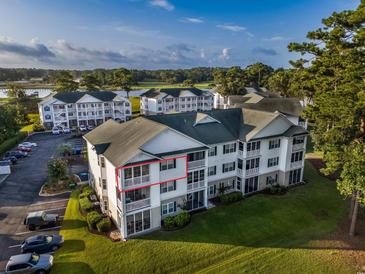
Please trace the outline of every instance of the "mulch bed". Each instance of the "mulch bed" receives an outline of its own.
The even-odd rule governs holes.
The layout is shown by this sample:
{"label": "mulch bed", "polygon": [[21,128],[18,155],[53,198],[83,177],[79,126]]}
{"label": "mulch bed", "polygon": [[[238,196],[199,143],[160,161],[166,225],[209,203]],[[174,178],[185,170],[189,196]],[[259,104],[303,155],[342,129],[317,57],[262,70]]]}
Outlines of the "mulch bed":
{"label": "mulch bed", "polygon": [[323,177],[325,177],[330,180],[335,181],[339,178],[339,174],[336,172],[333,174],[329,175],[325,175],[320,171],[321,169],[327,167],[322,159],[323,158],[317,157],[311,157],[306,159],[312,163],[312,164],[319,172]]}

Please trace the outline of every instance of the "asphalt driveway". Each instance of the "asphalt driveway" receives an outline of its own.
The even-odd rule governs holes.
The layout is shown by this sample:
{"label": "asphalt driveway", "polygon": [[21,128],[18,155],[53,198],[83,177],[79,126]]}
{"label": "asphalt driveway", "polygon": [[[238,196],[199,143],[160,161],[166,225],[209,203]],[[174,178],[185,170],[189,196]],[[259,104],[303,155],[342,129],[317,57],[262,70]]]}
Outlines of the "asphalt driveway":
{"label": "asphalt driveway", "polygon": [[66,142],[71,137],[68,135],[53,136],[49,134],[40,134],[29,137],[27,141],[38,143],[38,147],[31,152],[29,157],[18,161],[17,165],[13,166],[12,173],[0,186],[0,273],[4,268],[6,263],[10,256],[19,253],[19,244],[26,238],[34,234],[57,233],[57,229],[52,228],[48,230],[31,232],[26,230],[23,221],[28,212],[41,210],[45,210],[50,213],[57,213],[62,216],[66,207],[69,194],[65,194],[52,197],[41,197],[38,195],[41,187],[47,176],[47,163],[50,158],[57,156],[57,148],[59,144]]}

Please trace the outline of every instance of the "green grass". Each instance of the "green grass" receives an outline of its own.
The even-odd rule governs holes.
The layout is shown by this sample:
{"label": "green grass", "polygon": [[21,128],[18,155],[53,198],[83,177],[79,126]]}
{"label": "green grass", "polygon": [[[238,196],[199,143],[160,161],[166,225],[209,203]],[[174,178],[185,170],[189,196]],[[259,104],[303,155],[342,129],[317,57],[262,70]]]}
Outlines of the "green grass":
{"label": "green grass", "polygon": [[[181,84],[169,84],[164,82],[154,81],[146,81],[144,82],[139,82],[138,85],[132,87],[132,90],[148,89],[153,88],[167,88],[182,87]],[[200,88],[209,88],[209,85],[213,82],[201,82],[203,83],[198,83],[194,85],[195,87]],[[131,94],[133,94],[133,91],[131,91]]]}
{"label": "green grass", "polygon": [[306,185],[291,189],[285,196],[275,196],[257,195],[230,206],[220,206],[192,216],[192,223],[183,229],[171,232],[157,231],[139,238],[123,242],[113,243],[102,236],[93,235],[88,232],[84,218],[78,212],[77,192],[73,193],[67,207],[64,224],[61,234],[65,237],[65,245],[56,253],[53,273],[168,273],[172,272],[187,273],[342,273],[356,273],[349,261],[341,255],[342,251],[327,247],[332,240],[326,238],[328,234],[336,230],[337,224],[345,214],[348,203],[341,198],[336,189],[335,183],[320,176],[310,164],[306,163],[305,177]]}
{"label": "green grass", "polygon": [[131,101],[132,107],[132,113],[140,113],[140,99],[141,98],[137,97],[130,96],[129,99]]}

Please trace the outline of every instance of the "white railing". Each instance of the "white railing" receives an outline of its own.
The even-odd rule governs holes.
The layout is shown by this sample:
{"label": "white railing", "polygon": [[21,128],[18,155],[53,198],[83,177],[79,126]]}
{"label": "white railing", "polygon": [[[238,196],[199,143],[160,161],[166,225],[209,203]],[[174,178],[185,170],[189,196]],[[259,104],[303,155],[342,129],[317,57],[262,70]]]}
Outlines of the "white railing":
{"label": "white railing", "polygon": [[293,162],[290,164],[290,168],[292,169],[302,167],[303,163],[303,161],[295,161],[297,162]]}
{"label": "white railing", "polygon": [[304,121],[300,121],[299,123],[298,121],[298,125],[306,129],[307,127],[307,123]]}
{"label": "white railing", "polygon": [[123,207],[122,203],[120,199],[117,199],[117,206],[121,212],[122,210],[123,212]]}
{"label": "white railing", "polygon": [[196,182],[189,184],[187,184],[187,190],[189,191],[204,187],[204,181],[198,181],[200,182]]}
{"label": "white railing", "polygon": [[243,176],[243,170],[241,169],[237,169],[237,175],[239,176]]}
{"label": "white railing", "polygon": [[246,153],[246,157],[251,157],[260,155],[260,150],[250,150],[252,151],[247,151]]}
{"label": "white railing", "polygon": [[188,169],[191,169],[203,167],[205,166],[205,160],[203,159],[204,160],[200,160],[188,162]]}
{"label": "white railing", "polygon": [[246,170],[245,174],[246,176],[257,175],[259,172],[259,167],[255,168]]}
{"label": "white railing", "polygon": [[140,200],[126,204],[126,210],[127,212],[139,209],[141,208],[150,206],[150,198],[148,198],[146,199]]}
{"label": "white railing", "polygon": [[304,143],[300,143],[298,144],[294,144],[292,147],[292,151],[295,151],[300,150],[304,148]]}
{"label": "white railing", "polygon": [[141,184],[148,183],[150,179],[150,177],[149,175],[145,175],[145,176],[136,177],[124,180],[124,186],[127,187],[135,186]]}

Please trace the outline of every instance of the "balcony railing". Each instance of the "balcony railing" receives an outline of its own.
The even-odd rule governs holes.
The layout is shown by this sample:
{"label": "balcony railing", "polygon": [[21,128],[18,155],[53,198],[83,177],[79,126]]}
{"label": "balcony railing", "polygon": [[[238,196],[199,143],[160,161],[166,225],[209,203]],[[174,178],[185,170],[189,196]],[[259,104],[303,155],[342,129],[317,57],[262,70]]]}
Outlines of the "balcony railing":
{"label": "balcony railing", "polygon": [[150,177],[149,175],[145,175],[145,176],[136,177],[124,180],[124,186],[127,187],[136,186],[141,184],[148,183],[150,179]]}
{"label": "balcony railing", "polygon": [[140,200],[126,204],[126,210],[127,212],[139,209],[141,208],[150,206],[150,198],[145,198],[147,199]]}
{"label": "balcony railing", "polygon": [[295,151],[300,150],[304,148],[304,143],[297,143],[299,144],[294,144],[292,147],[292,151]]}
{"label": "balcony railing", "polygon": [[255,168],[246,170],[245,175],[248,176],[257,175],[259,172],[259,167]]}
{"label": "balcony railing", "polygon": [[246,153],[246,157],[251,157],[260,155],[260,150],[250,150],[252,151],[247,151]]}
{"label": "balcony railing", "polygon": [[302,167],[303,163],[303,161],[295,161],[297,162],[292,162],[290,165],[290,167],[291,169],[298,168]]}
{"label": "balcony railing", "polygon": [[200,160],[188,162],[188,169],[193,169],[203,167],[205,166],[205,160],[203,159],[204,160]]}
{"label": "balcony railing", "polygon": [[123,212],[123,207],[122,203],[120,199],[117,199],[117,206],[121,212],[122,210]]}
{"label": "balcony railing", "polygon": [[198,181],[200,182],[196,182],[189,184],[187,184],[187,190],[189,191],[204,187],[204,181]]}

